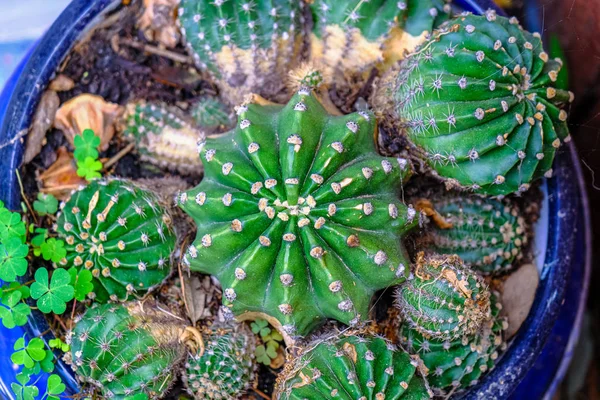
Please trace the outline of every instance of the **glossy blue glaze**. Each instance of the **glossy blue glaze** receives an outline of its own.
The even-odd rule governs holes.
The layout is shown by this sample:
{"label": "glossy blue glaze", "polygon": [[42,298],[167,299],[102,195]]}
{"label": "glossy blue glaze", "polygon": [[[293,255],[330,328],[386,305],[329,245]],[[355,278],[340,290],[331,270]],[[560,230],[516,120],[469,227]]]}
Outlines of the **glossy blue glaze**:
{"label": "glossy blue glaze", "polygon": [[[584,232],[589,219],[585,218],[585,208],[578,157],[570,145],[558,158],[555,167],[555,177],[548,181],[548,240],[542,277],[534,305],[526,322],[514,339],[509,349],[496,366],[476,387],[463,395],[464,399],[483,399],[506,398],[520,398],[537,399],[547,389],[557,372],[557,360],[542,359],[542,363],[551,362],[554,368],[542,369],[549,378],[543,383],[534,377],[528,378],[519,386],[520,382],[535,363],[558,318],[567,286],[572,285],[577,288],[582,288],[581,274],[568,277],[573,264],[585,263],[587,251]],[[51,28],[15,74],[0,97],[0,158],[2,162],[0,170],[0,199],[13,209],[17,209],[20,201],[17,181],[13,171],[19,166],[23,149],[21,140],[10,141],[29,126],[32,114],[47,83],[66,54],[76,40],[99,14],[111,4],[117,4],[120,0],[74,0]],[[24,329],[5,330],[0,328],[0,360],[7,360],[11,353],[12,345],[16,339],[26,333],[31,336],[47,330],[47,323],[42,315],[34,315]],[[15,371],[8,366],[0,368],[0,394],[2,398],[13,399],[9,386],[14,380]],[[462,8],[478,13],[494,6],[492,0],[455,0]],[[67,394],[77,393],[77,384],[69,367],[59,362],[57,371],[67,385]],[[561,318],[555,330],[567,335],[572,326],[566,312]],[[38,383],[42,394],[46,381],[41,377]],[[569,346],[565,344],[563,353],[569,353]],[[530,29],[537,30],[538,26],[534,25]]]}

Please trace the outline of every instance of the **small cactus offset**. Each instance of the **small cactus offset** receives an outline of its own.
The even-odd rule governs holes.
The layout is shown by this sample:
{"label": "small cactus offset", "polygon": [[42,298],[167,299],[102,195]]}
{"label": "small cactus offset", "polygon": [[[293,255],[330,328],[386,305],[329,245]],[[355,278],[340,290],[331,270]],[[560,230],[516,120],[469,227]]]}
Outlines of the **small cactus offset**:
{"label": "small cactus offset", "polygon": [[[446,195],[442,197],[437,197],[431,201],[427,200],[420,200],[415,203],[417,209],[427,208],[427,212],[434,212],[434,223],[430,224],[431,229],[425,237],[423,243],[424,249],[439,254],[450,255],[457,254],[467,266],[484,275],[508,272],[517,267],[524,256],[524,248],[528,242],[529,228],[517,205],[509,199],[498,200],[490,198],[486,199],[472,195]],[[435,222],[436,217],[441,217],[443,222]]]}
{"label": "small cactus offset", "polygon": [[161,283],[169,275],[171,268],[171,254],[175,246],[176,237],[171,228],[171,218],[155,195],[134,185],[129,181],[114,179],[110,180],[96,180],[72,194],[69,200],[62,204],[56,227],[59,237],[65,241],[66,257],[60,262],[60,266],[92,270],[94,289],[88,296],[99,302],[126,300],[137,294],[142,294]]}
{"label": "small cactus offset", "polygon": [[435,175],[443,179],[447,186],[470,190],[481,194],[498,196],[527,191],[533,181],[544,176],[551,177],[554,156],[561,143],[570,141],[565,108],[573,99],[573,93],[553,87],[563,63],[558,59],[550,59],[544,51],[539,33],[526,32],[515,18],[507,19],[490,10],[483,17],[466,14],[448,22],[433,35],[432,39],[402,62],[399,71],[390,71],[375,96],[380,101],[388,98],[392,113],[411,142],[420,150]]}
{"label": "small cactus offset", "polygon": [[135,142],[142,160],[146,161],[168,170],[177,171],[183,174],[200,174],[202,170],[200,161],[197,156],[196,146],[199,141],[203,140],[205,134],[199,129],[194,128],[191,123],[186,120],[179,109],[160,103],[151,103],[144,101],[137,101],[127,105],[122,124],[123,133],[125,137]]}
{"label": "small cactus offset", "polygon": [[400,349],[395,348],[392,344],[380,337],[353,332],[346,332],[339,335],[316,340],[309,344],[296,359],[289,361],[284,370],[278,378],[273,399],[280,400],[328,399],[357,400],[355,399],[369,400],[430,399],[433,395],[426,382],[420,375],[417,361]]}
{"label": "small cactus offset", "polygon": [[238,125],[233,131],[215,138],[208,138],[200,152],[205,168],[205,178],[199,186],[178,196],[178,202],[186,213],[195,220],[198,230],[196,240],[185,253],[184,260],[192,270],[216,275],[224,290],[224,304],[237,315],[263,313],[280,322],[279,329],[291,336],[304,336],[327,318],[333,318],[349,325],[366,319],[371,297],[376,290],[403,282],[409,272],[409,262],[401,241],[403,234],[417,223],[416,211],[399,200],[398,193],[411,172],[406,160],[381,157],[376,152],[373,138],[377,122],[372,114],[364,112],[338,117],[329,115],[312,92],[303,86],[285,106],[266,105],[259,98],[238,108]]}
{"label": "small cactus offset", "polygon": [[425,255],[421,252],[417,256],[413,277],[399,287],[397,294],[397,304],[404,321],[411,328],[424,335],[443,340],[450,340],[474,334],[491,315],[490,292],[482,278],[466,267],[458,256]]}
{"label": "small cactus offset", "polygon": [[230,128],[234,125],[235,121],[233,117],[232,109],[214,97],[204,97],[194,104],[192,106],[190,112],[198,128],[208,133],[214,132],[224,128]]}
{"label": "small cactus offset", "polygon": [[184,379],[188,392],[198,400],[208,399],[213,400],[225,400],[237,398],[254,385],[256,378],[255,372],[257,365],[255,359],[256,338],[250,329],[244,324],[230,324],[223,326],[214,326],[205,329],[205,348],[203,354],[188,357],[185,367]]}
{"label": "small cactus offset", "polygon": [[103,399],[124,400],[130,396],[145,394],[151,399],[159,399],[166,394],[177,373],[177,367],[186,355],[186,349],[179,339],[185,329],[182,320],[162,310],[167,309],[151,301],[119,304],[106,304],[88,309],[81,319],[77,321],[71,336],[71,362],[79,379],[98,388]]}
{"label": "small cactus offset", "polygon": [[233,105],[239,105],[247,94],[257,93],[272,100],[283,93],[286,97],[284,83],[287,73],[300,61],[303,38],[303,2],[298,0],[255,0],[251,1],[223,0],[208,1],[202,0],[181,0],[179,12],[179,23],[189,49],[193,56],[198,67],[209,70],[221,90],[221,95]]}
{"label": "small cactus offset", "polygon": [[459,387],[464,388],[477,384],[482,376],[493,368],[501,352],[505,350],[507,345],[503,338],[504,332],[508,327],[506,319],[500,316],[501,305],[497,300],[497,294],[492,293],[491,300],[491,318],[483,323],[481,329],[473,335],[467,336],[450,341],[435,339],[423,335],[405,325],[401,326],[400,337],[403,346],[412,354],[418,355],[428,371],[427,380],[432,387],[441,394]]}
{"label": "small cactus offset", "polygon": [[338,83],[345,77],[361,77],[365,80],[372,67],[388,67],[404,57],[405,52],[413,51],[450,12],[450,6],[443,0],[373,0],[369,1],[359,0],[316,0],[310,5],[315,22],[311,42],[311,57],[314,63],[321,66],[325,75]]}

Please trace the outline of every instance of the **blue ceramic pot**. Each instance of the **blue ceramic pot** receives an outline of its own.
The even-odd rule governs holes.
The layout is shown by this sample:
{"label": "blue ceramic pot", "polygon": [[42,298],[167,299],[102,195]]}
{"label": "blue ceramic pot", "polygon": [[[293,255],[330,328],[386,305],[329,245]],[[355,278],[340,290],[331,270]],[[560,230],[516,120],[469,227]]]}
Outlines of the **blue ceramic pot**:
{"label": "blue ceramic pot", "polygon": [[[556,381],[568,360],[578,329],[578,312],[585,297],[586,269],[589,265],[589,221],[581,171],[574,147],[570,143],[556,159],[554,177],[544,184],[546,195],[536,239],[541,279],[534,304],[526,321],[493,371],[486,375],[479,384],[462,396],[466,399],[520,398],[525,395],[530,399],[540,398]],[[40,97],[54,73],[76,40],[120,0],[74,0],[32,51],[9,82],[0,96],[0,192],[0,198],[9,208],[18,209],[20,201],[19,188],[15,173],[21,162],[23,151],[22,132],[26,132]],[[9,330],[0,327],[0,359],[4,364],[0,368],[0,398],[13,399],[9,384],[15,381],[15,370],[8,363],[13,343],[21,335],[36,336],[49,328],[43,315],[34,314],[26,327]],[[60,374],[67,387],[67,395],[78,393],[78,385],[70,368],[59,360],[56,373]],[[454,0],[465,9],[477,13],[495,7],[490,0]],[[550,335],[566,338],[558,350],[559,356],[548,357],[557,351],[541,352]],[[544,363],[542,368],[547,379],[528,378],[519,386],[540,355]],[[45,377],[41,376],[37,383],[42,393],[45,388]],[[569,294],[567,307],[561,315],[561,309],[567,290]],[[529,30],[539,30],[535,21],[529,21]]]}

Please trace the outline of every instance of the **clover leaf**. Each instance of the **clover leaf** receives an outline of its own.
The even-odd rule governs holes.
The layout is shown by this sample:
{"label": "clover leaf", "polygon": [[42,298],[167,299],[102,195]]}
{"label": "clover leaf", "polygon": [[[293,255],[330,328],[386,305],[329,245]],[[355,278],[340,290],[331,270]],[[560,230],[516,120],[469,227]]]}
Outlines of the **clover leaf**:
{"label": "clover leaf", "polygon": [[269,345],[265,348],[264,344],[256,347],[255,353],[257,361],[265,365],[270,365],[273,359],[277,357],[276,349]]}
{"label": "clover leaf", "polygon": [[23,373],[21,373],[16,376],[16,378],[19,383],[15,382],[11,383],[11,388],[16,397],[17,400],[35,400],[39,394],[39,389],[35,386],[26,385],[30,382],[30,376]]}
{"label": "clover leaf", "polygon": [[86,296],[92,291],[94,287],[92,283],[93,277],[92,273],[86,269],[79,271],[74,267],[73,267],[68,270],[71,277],[70,285],[74,287],[75,295],[74,293],[74,298],[79,301],[85,300]]}
{"label": "clover leaf", "polygon": [[11,360],[18,365],[23,365],[27,368],[33,368],[35,365],[35,361],[42,361],[46,356],[45,344],[41,338],[34,338],[25,345],[25,338],[21,336],[15,343],[13,348],[15,351],[11,356]]}
{"label": "clover leaf", "polygon": [[95,178],[99,178],[102,176],[99,172],[102,168],[102,163],[91,157],[87,157],[83,162],[77,162],[77,168],[78,166],[77,172],[78,176],[82,177],[89,181]]}
{"label": "clover leaf", "polygon": [[3,242],[7,240],[12,237],[16,237],[20,238],[21,242],[25,241],[27,230],[25,225],[20,214],[11,212],[5,208],[0,208],[0,241]]}
{"label": "clover leaf", "polygon": [[66,309],[66,302],[72,300],[74,295],[74,288],[70,285],[71,277],[69,273],[63,269],[58,269],[53,272],[50,284],[48,278],[48,270],[44,268],[39,268],[35,274],[35,281],[31,286],[31,294],[32,298],[37,300],[37,305],[40,310],[45,313],[53,312],[56,314],[62,314]]}
{"label": "clover leaf", "polygon": [[64,247],[65,243],[61,240],[53,238],[49,238],[45,242],[41,244],[40,249],[44,260],[50,260],[55,263],[59,263],[62,259],[66,257],[67,252]]}
{"label": "clover leaf", "polygon": [[62,381],[59,375],[53,374],[48,379],[47,384],[47,388],[46,392],[49,400],[59,400],[58,395],[64,392],[66,388],[65,384]]}
{"label": "clover leaf", "polygon": [[27,263],[26,256],[28,255],[29,249],[27,245],[22,243],[21,239],[17,237],[11,237],[5,240],[1,239],[2,243],[0,243],[0,279],[6,282],[14,282],[16,278],[24,275],[27,270]]}
{"label": "clover leaf", "polygon": [[75,148],[74,155],[77,161],[85,161],[88,157],[94,160],[98,158],[99,154],[97,149],[101,142],[100,138],[94,134],[93,130],[87,129],[80,135],[76,135],[74,139],[74,144]]}
{"label": "clover leaf", "polygon": [[60,349],[61,351],[66,352],[70,350],[70,345],[64,342],[59,338],[54,338],[49,341],[49,344],[50,348],[56,349]]}
{"label": "clover leaf", "polygon": [[262,319],[258,319],[251,324],[251,328],[253,332],[253,333],[258,334],[262,337],[264,337],[270,334],[271,332],[268,321]]}
{"label": "clover leaf", "polygon": [[37,215],[43,216],[56,213],[58,209],[58,200],[52,195],[43,193],[39,192],[36,201],[34,201],[33,206],[34,210],[39,214]]}
{"label": "clover leaf", "polygon": [[6,297],[13,291],[19,291],[23,300],[30,298],[30,291],[29,287],[22,284],[18,282],[13,282],[6,286],[2,286],[0,292],[0,297],[4,303]]}
{"label": "clover leaf", "polygon": [[35,233],[35,235],[31,238],[30,243],[33,248],[33,252],[36,257],[39,257],[42,253],[40,246],[45,242],[48,236],[48,231],[47,229],[39,228],[34,228],[36,229],[30,233]]}
{"label": "clover leaf", "polygon": [[27,323],[27,319],[31,313],[31,308],[25,303],[21,302],[22,296],[20,291],[16,290],[8,293],[2,297],[2,305],[5,307],[0,307],[0,319],[2,319],[2,323],[7,329],[12,329],[16,326],[22,326]]}

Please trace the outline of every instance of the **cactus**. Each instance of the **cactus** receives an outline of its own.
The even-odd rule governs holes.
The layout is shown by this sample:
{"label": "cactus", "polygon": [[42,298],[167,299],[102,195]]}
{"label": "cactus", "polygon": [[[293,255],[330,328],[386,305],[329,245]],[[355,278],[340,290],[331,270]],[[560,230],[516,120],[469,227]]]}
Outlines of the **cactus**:
{"label": "cactus", "polygon": [[406,254],[400,240],[403,234],[417,223],[414,209],[400,202],[396,194],[411,172],[406,160],[385,158],[376,154],[373,139],[376,123],[374,116],[366,112],[337,117],[329,115],[312,92],[303,86],[286,106],[266,105],[259,97],[238,109],[238,126],[227,134],[207,139],[200,152],[205,169],[205,178],[199,186],[178,196],[179,205],[196,223],[198,230],[195,242],[187,250],[183,260],[195,271],[216,275],[224,290],[224,304],[237,315],[262,313],[280,322],[278,328],[290,337],[304,335],[329,317],[351,325],[367,317],[369,301],[375,291],[404,281],[409,268]]}
{"label": "cactus", "polygon": [[402,1],[390,0],[317,0],[311,3],[311,8],[315,22],[311,42],[311,58],[317,65],[321,65],[325,75],[339,84],[350,77],[359,76],[363,84],[371,69],[376,66],[385,69],[404,57],[405,52],[414,50],[449,13],[451,7],[442,0],[406,0]]}
{"label": "cactus", "polygon": [[480,330],[476,334],[462,337],[452,341],[434,339],[423,335],[405,325],[401,326],[400,337],[403,346],[412,354],[418,354],[428,371],[427,379],[430,385],[443,393],[443,391],[477,384],[482,375],[493,368],[500,352],[504,351],[507,345],[503,338],[503,334],[508,326],[506,319],[499,315],[502,306],[497,300],[497,294],[492,293],[491,300],[491,308],[492,314],[490,319],[485,321]]}
{"label": "cactus", "polygon": [[98,388],[105,399],[123,399],[139,394],[146,394],[151,399],[161,398],[168,390],[177,372],[177,367],[183,359],[186,353],[185,347],[179,340],[185,328],[180,319],[165,311],[163,307],[150,301],[119,304],[107,304],[90,308],[76,324],[71,336],[71,362],[79,379]]}
{"label": "cactus", "polygon": [[429,399],[433,396],[425,380],[421,377],[418,368],[418,362],[414,360],[405,352],[396,348],[383,338],[354,332],[348,332],[312,341],[295,360],[290,360],[277,380],[274,397],[278,400],[327,399],[331,398],[353,400],[359,399],[366,400]]}
{"label": "cactus", "polygon": [[247,94],[257,93],[271,99],[283,92],[286,97],[284,81],[286,75],[300,60],[303,37],[303,2],[296,0],[257,0],[249,1],[217,0],[213,1],[197,0],[181,0],[179,12],[179,23],[189,50],[199,68],[208,70],[213,76],[224,98],[234,105],[239,105]]}
{"label": "cactus", "polygon": [[65,241],[66,257],[60,262],[61,266],[92,270],[94,290],[89,296],[100,302],[126,300],[135,294],[145,292],[158,285],[170,274],[171,254],[175,246],[176,238],[171,229],[171,219],[154,194],[135,186],[129,181],[113,179],[111,180],[96,180],[72,194],[69,200],[62,204],[56,227],[59,237]]}
{"label": "cactus", "polygon": [[496,274],[508,272],[517,266],[524,256],[524,248],[528,242],[529,229],[523,217],[517,204],[509,199],[499,200],[459,194],[439,197],[431,201],[425,200],[420,200],[415,203],[417,209],[425,208],[443,219],[443,223],[434,223],[426,236],[423,244],[427,251],[448,255],[457,254],[467,266],[482,274]]}
{"label": "cactus", "polygon": [[447,23],[426,43],[401,64],[399,71],[389,71],[375,96],[377,102],[387,102],[388,109],[412,143],[418,148],[436,176],[446,181],[447,186],[471,190],[478,193],[497,196],[526,191],[534,180],[552,174],[552,163],[559,144],[570,140],[564,107],[573,100],[573,93],[553,87],[562,64],[560,59],[549,60],[545,52],[539,34],[525,31],[515,18],[507,19],[490,10],[483,17],[465,14]]}
{"label": "cactus", "polygon": [[213,326],[205,330],[206,347],[203,353],[195,356],[188,357],[184,379],[188,392],[198,400],[208,399],[223,400],[237,398],[254,385],[256,365],[254,353],[256,345],[256,338],[245,324],[233,324],[225,326]]}
{"label": "cactus", "polygon": [[404,321],[411,328],[422,334],[441,340],[451,340],[465,336],[471,335],[478,331],[483,323],[490,318],[490,291],[480,277],[465,266],[458,256],[425,255],[421,251],[417,256],[416,264],[414,270],[414,277],[398,288],[397,295],[397,304]]}
{"label": "cactus", "polygon": [[176,170],[185,175],[190,174],[198,174],[202,172],[201,163],[197,156],[196,146],[199,141],[203,140],[205,134],[200,130],[193,127],[183,116],[181,111],[175,107],[170,107],[161,103],[149,103],[145,101],[137,101],[128,104],[121,125],[124,136],[136,143],[141,159],[168,170]]}
{"label": "cactus", "polygon": [[234,125],[234,120],[228,106],[213,97],[204,97],[194,104],[191,109],[191,114],[198,128],[206,132],[214,132],[224,128],[230,128]]}

